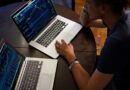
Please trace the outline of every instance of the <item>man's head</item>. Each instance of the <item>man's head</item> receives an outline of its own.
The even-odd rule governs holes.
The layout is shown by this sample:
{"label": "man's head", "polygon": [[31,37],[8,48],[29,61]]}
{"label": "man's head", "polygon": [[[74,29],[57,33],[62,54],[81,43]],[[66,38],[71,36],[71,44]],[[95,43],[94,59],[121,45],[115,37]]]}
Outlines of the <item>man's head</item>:
{"label": "man's head", "polygon": [[112,13],[116,15],[120,15],[122,13],[123,9],[127,7],[129,3],[129,0],[86,0],[86,2],[85,6],[87,10],[90,17],[90,19],[96,19],[96,18],[98,19],[102,19],[107,15],[105,14]]}
{"label": "man's head", "polygon": [[121,13],[123,9],[127,7],[129,3],[129,0],[94,0],[96,6],[105,5],[106,5],[110,6],[112,11],[116,13]]}

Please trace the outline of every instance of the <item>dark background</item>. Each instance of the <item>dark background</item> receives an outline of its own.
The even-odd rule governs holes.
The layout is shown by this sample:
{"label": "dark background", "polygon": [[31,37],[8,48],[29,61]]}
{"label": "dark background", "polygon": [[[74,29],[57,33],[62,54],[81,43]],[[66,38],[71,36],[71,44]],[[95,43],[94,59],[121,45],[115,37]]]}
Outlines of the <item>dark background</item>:
{"label": "dark background", "polygon": [[[0,0],[0,7],[6,5],[10,4],[11,3],[18,2],[22,2],[22,0]],[[25,0],[25,1],[26,1],[27,0]]]}

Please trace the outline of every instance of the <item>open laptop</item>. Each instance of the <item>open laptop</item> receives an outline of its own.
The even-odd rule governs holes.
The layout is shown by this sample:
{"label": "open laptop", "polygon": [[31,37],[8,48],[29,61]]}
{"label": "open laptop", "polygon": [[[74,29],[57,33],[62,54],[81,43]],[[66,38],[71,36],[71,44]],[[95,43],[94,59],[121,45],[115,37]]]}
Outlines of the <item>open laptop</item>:
{"label": "open laptop", "polygon": [[42,52],[43,52],[49,56],[53,58],[57,58],[59,56],[57,52],[56,51],[55,47],[55,43],[57,40],[60,41],[62,39],[66,41],[68,43],[76,36],[81,29],[82,27],[81,25],[75,22],[68,19],[57,14],[53,5],[51,1],[52,0],[34,0],[30,2],[28,2],[19,9],[14,13],[11,16],[13,20],[16,24],[23,35],[30,45],[34,47]]}
{"label": "open laptop", "polygon": [[26,58],[20,54],[13,48],[8,44],[6,42],[2,41],[1,43],[0,41],[0,90],[51,90],[53,89],[53,85],[56,71],[57,64],[57,60],[53,59],[37,58],[26,57]]}

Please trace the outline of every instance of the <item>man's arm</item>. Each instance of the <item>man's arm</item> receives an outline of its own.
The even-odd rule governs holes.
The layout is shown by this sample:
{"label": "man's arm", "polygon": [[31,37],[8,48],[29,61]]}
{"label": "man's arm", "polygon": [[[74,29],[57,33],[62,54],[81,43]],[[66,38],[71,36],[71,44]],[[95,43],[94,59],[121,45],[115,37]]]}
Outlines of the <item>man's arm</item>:
{"label": "man's arm", "polygon": [[59,54],[64,56],[67,60],[68,62],[71,66],[71,70],[75,79],[76,82],[80,90],[101,90],[109,83],[113,76],[113,74],[105,74],[97,70],[96,69],[92,75],[91,77],[86,70],[79,64],[81,63],[73,63],[76,59],[76,58],[72,44],[68,44],[63,40],[62,39],[61,43],[57,41],[55,45],[56,45],[56,49]]}
{"label": "man's arm", "polygon": [[94,19],[90,20],[88,12],[86,7],[84,6],[81,11],[80,13],[79,22],[84,26],[88,27],[92,27],[105,28],[106,27],[101,19]]}
{"label": "man's arm", "polygon": [[80,90],[103,90],[106,85],[110,82],[113,76],[112,74],[106,74],[102,73],[97,70],[95,70],[95,71],[92,75],[91,77],[86,70],[79,64],[75,64],[72,69],[72,72],[76,82]]}
{"label": "man's arm", "polygon": [[100,19],[93,20],[89,20],[89,16],[88,16],[87,12],[84,11],[84,8],[83,8],[80,14],[79,22],[84,26],[89,27],[94,27],[101,28],[105,28],[107,26],[104,25],[102,20]]}

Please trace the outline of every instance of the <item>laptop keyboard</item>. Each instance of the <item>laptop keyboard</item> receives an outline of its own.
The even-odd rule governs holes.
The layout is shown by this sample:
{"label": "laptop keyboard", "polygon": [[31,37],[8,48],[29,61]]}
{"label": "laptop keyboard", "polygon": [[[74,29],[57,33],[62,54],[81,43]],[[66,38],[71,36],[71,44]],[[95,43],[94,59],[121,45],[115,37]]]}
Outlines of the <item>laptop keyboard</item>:
{"label": "laptop keyboard", "polygon": [[52,26],[47,29],[49,30],[46,30],[46,32],[42,34],[40,38],[35,42],[37,42],[42,45],[46,47],[50,44],[61,31],[69,24],[66,24],[65,22],[58,20],[56,22],[52,24]]}
{"label": "laptop keyboard", "polygon": [[43,62],[41,61],[29,61],[28,60],[27,65],[25,69],[25,73],[24,71],[23,77],[21,83],[19,87],[19,90],[36,90],[36,85],[37,87],[38,80],[40,73]]}

